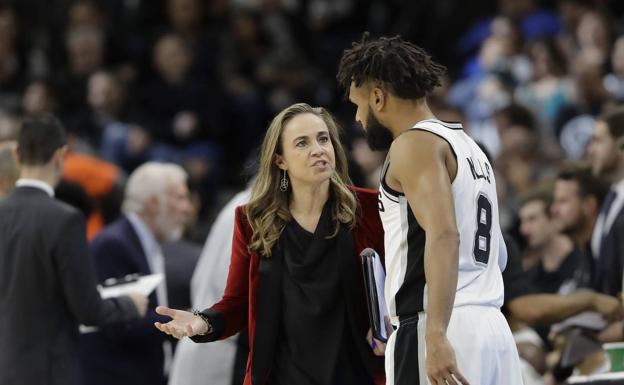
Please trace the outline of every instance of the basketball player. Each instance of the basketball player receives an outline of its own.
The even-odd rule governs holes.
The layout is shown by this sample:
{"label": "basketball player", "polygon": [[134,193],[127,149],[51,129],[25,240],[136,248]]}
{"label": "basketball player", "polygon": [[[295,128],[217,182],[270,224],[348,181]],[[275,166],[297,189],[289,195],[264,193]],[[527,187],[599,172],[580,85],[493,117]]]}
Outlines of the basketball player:
{"label": "basketball player", "polygon": [[375,150],[389,150],[382,173],[379,197],[379,208],[385,232],[386,298],[392,322],[396,330],[389,340],[386,350],[386,372],[388,385],[434,384],[513,385],[522,383],[518,355],[511,332],[499,309],[503,302],[503,284],[501,272],[506,262],[506,251],[501,235],[494,173],[485,155],[458,123],[448,123],[437,120],[428,107],[426,97],[439,83],[445,69],[434,62],[425,51],[399,37],[369,40],[366,33],[362,40],[344,52],[337,77],[342,86],[349,90],[349,100],[357,106],[356,119],[365,128],[370,147]]}

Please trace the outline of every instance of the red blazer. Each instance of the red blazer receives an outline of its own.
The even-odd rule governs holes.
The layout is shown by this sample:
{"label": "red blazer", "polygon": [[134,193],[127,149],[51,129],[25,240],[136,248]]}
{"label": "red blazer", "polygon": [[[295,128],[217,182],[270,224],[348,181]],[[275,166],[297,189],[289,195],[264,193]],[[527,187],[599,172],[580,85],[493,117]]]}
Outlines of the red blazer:
{"label": "red blazer", "polygon": [[[260,283],[271,258],[261,258],[257,253],[248,251],[248,246],[251,242],[252,230],[245,213],[244,206],[240,206],[236,210],[231,262],[225,291],[222,299],[212,307],[203,311],[209,318],[213,327],[213,333],[205,336],[192,338],[197,342],[208,342],[229,337],[248,327],[250,351],[247,363],[244,385],[261,385],[266,383],[270,370],[270,361],[262,364],[265,368],[258,374],[254,364],[260,365],[257,361],[271,359],[262,354],[256,355],[254,349],[256,343],[267,334],[271,334],[270,326],[265,324],[278,324],[279,318],[277,314],[264,311],[266,307],[270,307],[276,296],[266,292],[271,283],[263,281],[262,288]],[[354,335],[365,339],[369,326],[359,252],[368,247],[374,248],[383,258],[383,229],[378,210],[378,195],[377,191],[351,187],[359,202],[356,224],[351,232],[353,242],[349,249],[355,260],[357,268],[351,275],[345,273],[348,288],[353,294],[352,306],[348,305],[348,311],[355,323]],[[383,357],[376,357],[372,357],[365,365],[372,368],[372,375],[376,385],[385,384]],[[279,290],[279,285],[274,285],[275,290]]]}

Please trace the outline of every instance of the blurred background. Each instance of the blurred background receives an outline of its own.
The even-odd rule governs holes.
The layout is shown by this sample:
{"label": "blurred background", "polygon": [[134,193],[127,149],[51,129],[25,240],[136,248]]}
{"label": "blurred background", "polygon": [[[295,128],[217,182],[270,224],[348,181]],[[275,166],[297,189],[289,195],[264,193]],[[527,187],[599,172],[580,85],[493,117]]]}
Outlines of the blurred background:
{"label": "blurred background", "polygon": [[[51,112],[60,117],[72,137],[64,180],[56,192],[59,197],[81,208],[87,217],[90,239],[118,216],[125,178],[139,165],[150,160],[180,163],[189,173],[195,213],[184,238],[191,246],[184,279],[189,278],[217,212],[237,192],[243,189],[252,173],[256,150],[272,116],[295,101],[326,107],[339,118],[350,157],[350,171],[355,185],[376,188],[385,154],[369,151],[360,127],[354,122],[354,110],[334,81],[341,52],[368,30],[372,36],[399,35],[421,46],[448,69],[448,77],[428,102],[440,120],[461,121],[468,132],[489,152],[496,172],[502,226],[519,248],[527,272],[538,263],[530,229],[522,230],[518,213],[526,194],[552,183],[564,163],[585,160],[595,118],[606,108],[624,101],[624,2],[615,0],[480,0],[476,1],[324,0],[0,0],[0,141],[14,140],[22,117]],[[545,373],[545,364],[536,364],[537,372]]]}
{"label": "blurred background", "polygon": [[231,194],[245,185],[244,167],[275,112],[298,101],[329,108],[341,122],[353,160],[351,164],[354,184],[376,187],[378,167],[385,155],[371,153],[365,146],[360,128],[354,125],[354,111],[336,84],[335,75],[341,52],[368,30],[373,36],[398,34],[426,49],[438,61],[448,67],[448,78],[430,103],[441,119],[462,121],[468,131],[488,149],[497,163],[506,228],[514,226],[514,199],[556,168],[561,159],[582,159],[594,118],[605,104],[624,99],[624,40],[617,38],[622,31],[623,2],[570,0],[550,1],[524,0],[434,1],[316,0],[18,0],[0,2],[0,140],[14,139],[21,117],[47,112],[59,115],[72,136],[72,152],[78,156],[89,156],[100,182],[86,177],[85,158],[79,157],[66,179],[81,183],[106,223],[115,217],[114,203],[101,207],[117,182],[147,159],[181,163],[190,174],[197,210],[196,240],[203,240],[215,212]]}

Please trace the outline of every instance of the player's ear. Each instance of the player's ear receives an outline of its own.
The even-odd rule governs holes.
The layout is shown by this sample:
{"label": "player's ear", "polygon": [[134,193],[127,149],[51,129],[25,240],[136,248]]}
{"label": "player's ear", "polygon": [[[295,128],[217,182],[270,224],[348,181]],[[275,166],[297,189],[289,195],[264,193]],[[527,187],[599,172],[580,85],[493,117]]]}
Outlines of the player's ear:
{"label": "player's ear", "polygon": [[377,112],[381,111],[385,107],[386,99],[386,95],[384,91],[379,87],[373,87],[370,94],[370,98],[369,103],[373,110],[377,111]]}

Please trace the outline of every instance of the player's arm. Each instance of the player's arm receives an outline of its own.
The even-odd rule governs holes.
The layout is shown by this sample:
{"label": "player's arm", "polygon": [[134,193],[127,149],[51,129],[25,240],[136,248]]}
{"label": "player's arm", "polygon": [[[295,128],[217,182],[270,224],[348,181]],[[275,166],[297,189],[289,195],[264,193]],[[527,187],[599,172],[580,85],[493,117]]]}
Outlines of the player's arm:
{"label": "player's arm", "polygon": [[419,224],[426,232],[424,259],[425,274],[428,288],[426,329],[427,359],[427,373],[432,383],[444,383],[455,384],[451,375],[467,383],[457,370],[454,353],[446,337],[446,333],[453,306],[457,283],[458,265],[459,236],[456,221],[450,176],[446,165],[447,157],[453,157],[450,147],[446,141],[430,133],[418,131],[411,131],[403,134],[394,141],[391,150],[392,179],[400,185]]}

